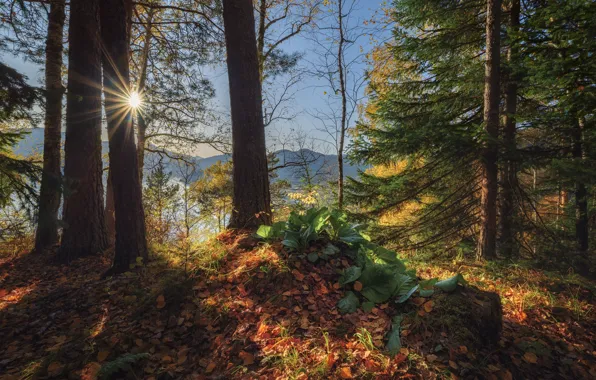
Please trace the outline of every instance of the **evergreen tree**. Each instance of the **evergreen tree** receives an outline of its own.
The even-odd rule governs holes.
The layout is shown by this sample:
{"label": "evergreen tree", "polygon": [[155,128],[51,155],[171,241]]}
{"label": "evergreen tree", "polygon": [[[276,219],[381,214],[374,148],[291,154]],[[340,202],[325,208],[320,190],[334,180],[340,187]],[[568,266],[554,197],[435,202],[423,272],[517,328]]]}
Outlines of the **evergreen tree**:
{"label": "evergreen tree", "polygon": [[132,119],[133,109],[129,101],[132,94],[129,71],[129,47],[131,14],[133,5],[131,0],[104,0],[101,4],[101,26],[103,46],[103,62],[105,107],[107,118],[109,142],[110,176],[114,201],[115,231],[115,254],[112,270],[117,273],[127,271],[139,256],[147,263],[148,257],[142,198],[142,193]]}
{"label": "evergreen tree", "polygon": [[27,84],[25,77],[14,69],[0,62],[0,208],[12,202],[14,197],[18,198],[24,205],[34,205],[37,198],[37,193],[34,185],[39,179],[40,170],[32,160],[18,158],[12,152],[13,146],[21,139],[27,135],[19,125],[32,120],[32,108],[40,97],[38,90]]}
{"label": "evergreen tree", "polygon": [[64,175],[65,185],[63,220],[65,224],[59,254],[59,260],[67,262],[81,256],[100,252],[108,246],[104,213],[104,194],[102,180],[101,137],[101,57],[99,7],[99,0],[71,0],[70,5],[68,78],[66,122],[65,161]]}
{"label": "evergreen tree", "polygon": [[526,160],[533,169],[541,171],[545,179],[540,191],[544,194],[560,192],[570,192],[574,194],[575,209],[571,216],[575,221],[575,247],[582,253],[587,253],[589,242],[590,199],[596,176],[595,128],[596,88],[596,3],[586,0],[560,1],[531,1],[526,22],[522,23],[520,38],[527,42],[521,46],[520,56],[524,57],[523,61],[525,70],[524,95],[535,103],[535,109],[526,111],[524,133],[526,137],[524,144],[532,144],[525,148]]}
{"label": "evergreen tree", "polygon": [[253,9],[251,0],[223,0],[223,11],[227,53],[227,60],[232,119],[233,161],[233,177],[234,189],[232,217],[229,224],[229,228],[255,228],[262,224],[271,224],[270,194],[262,108],[261,82],[259,72]]}
{"label": "evergreen tree", "polygon": [[162,161],[160,160],[148,176],[143,194],[143,200],[147,226],[147,233],[148,240],[154,243],[163,244],[168,241],[174,228],[176,217],[176,211],[179,205],[179,185],[171,182],[171,173],[166,171]]}
{"label": "evergreen tree", "polygon": [[479,191],[481,169],[479,159],[482,151],[483,131],[483,105],[486,2],[472,0],[453,2],[401,0],[395,2],[392,17],[395,23],[393,40],[388,46],[391,69],[381,73],[371,72],[369,118],[360,124],[355,133],[354,158],[386,169],[381,173],[370,171],[361,175],[360,179],[350,181],[348,195],[351,201],[359,205],[364,216],[377,219],[405,208],[414,209],[415,221],[393,221],[380,225],[379,238],[383,241],[391,241],[400,246],[419,248],[439,244],[456,244],[461,240],[475,238],[474,228],[478,222]]}
{"label": "evergreen tree", "polygon": [[61,144],[62,106],[63,94],[65,89],[62,83],[63,51],[63,32],[65,20],[65,0],[52,0],[50,4],[46,41],[45,78],[46,104],[44,130],[44,158],[38,215],[38,224],[36,233],[35,250],[40,252],[58,242],[58,213],[61,197]]}

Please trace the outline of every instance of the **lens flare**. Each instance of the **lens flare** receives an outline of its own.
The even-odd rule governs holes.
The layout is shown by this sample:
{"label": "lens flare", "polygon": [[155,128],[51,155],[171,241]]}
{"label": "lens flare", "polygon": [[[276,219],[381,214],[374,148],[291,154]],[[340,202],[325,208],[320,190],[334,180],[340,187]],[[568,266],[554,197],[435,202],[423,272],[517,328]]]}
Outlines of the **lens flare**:
{"label": "lens flare", "polygon": [[134,109],[136,109],[141,106],[142,102],[142,101],[141,97],[139,93],[135,91],[134,91],[130,94],[129,99],[129,106]]}

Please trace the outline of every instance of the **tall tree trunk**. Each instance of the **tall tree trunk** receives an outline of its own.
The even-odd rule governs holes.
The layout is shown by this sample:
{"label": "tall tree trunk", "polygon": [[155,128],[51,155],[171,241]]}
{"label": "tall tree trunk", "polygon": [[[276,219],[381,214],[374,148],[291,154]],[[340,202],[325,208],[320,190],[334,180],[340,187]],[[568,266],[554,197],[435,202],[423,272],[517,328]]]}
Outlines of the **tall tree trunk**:
{"label": "tall tree trunk", "polygon": [[[514,193],[517,183],[517,177],[515,161],[514,157],[516,149],[516,122],[515,118],[517,111],[517,79],[514,72],[512,72],[513,64],[517,51],[515,43],[510,38],[507,55],[509,67],[509,72],[506,91],[505,120],[505,124],[503,136],[503,143],[507,157],[503,162],[503,175],[501,207],[500,213],[501,247],[502,254],[507,257],[512,257],[515,245],[512,228]],[[514,32],[519,29],[520,21],[520,0],[512,0],[510,12],[510,31]]]}
{"label": "tall tree trunk", "polygon": [[343,158],[346,132],[347,128],[347,98],[343,57],[343,50],[345,39],[343,25],[343,0],[339,0],[338,5],[338,24],[339,32],[338,55],[338,68],[340,84],[340,88],[342,108],[341,119],[340,132],[338,148],[338,207],[341,211],[343,207],[344,191],[344,177]]}
{"label": "tall tree trunk", "polygon": [[116,231],[115,217],[114,198],[112,179],[111,166],[108,170],[106,197],[105,216],[105,220],[109,246],[113,247],[115,243]]}
{"label": "tall tree trunk", "polygon": [[132,11],[132,0],[103,0],[101,4],[101,27],[104,50],[103,59],[105,108],[108,126],[110,167],[114,202],[116,232],[115,253],[112,271],[118,273],[129,270],[139,256],[146,262],[148,258],[141,188],[134,133],[132,122],[132,110],[125,99],[130,95],[129,54],[129,36],[128,28]]}
{"label": "tall tree trunk", "polygon": [[[143,49],[140,74],[139,75],[139,81],[137,90],[140,95],[144,92],[147,75],[148,62],[152,36],[152,25],[154,13],[154,9],[149,7],[147,18],[147,22],[145,28],[145,37]],[[142,185],[144,165],[144,158],[146,139],[147,121],[141,113],[137,113],[137,159],[138,163],[140,180]]]}
{"label": "tall tree trunk", "polygon": [[261,85],[259,73],[253,8],[251,0],[223,0],[223,9],[232,118],[233,172],[233,209],[229,228],[252,228],[271,223],[270,195],[263,119]]}
{"label": "tall tree trunk", "polygon": [[500,68],[500,22],[501,0],[487,0],[486,41],[485,81],[484,102],[484,121],[487,140],[482,152],[481,161],[483,168],[481,198],[481,222],[477,253],[479,259],[492,259],[496,257],[496,231],[498,171],[497,163],[499,118]]}
{"label": "tall tree trunk", "polygon": [[35,251],[39,252],[58,243],[58,225],[57,221],[61,195],[61,134],[63,87],[61,74],[63,53],[63,32],[65,20],[65,0],[51,0],[49,12],[46,45],[45,77],[46,101],[44,139],[43,168],[38,214],[38,223],[35,244]]}
{"label": "tall tree trunk", "polygon": [[264,51],[265,47],[265,38],[267,11],[268,11],[267,0],[260,0],[259,7],[259,25],[257,33],[257,50],[258,58],[259,76],[262,83],[263,78],[265,59],[265,55]]}
{"label": "tall tree trunk", "polygon": [[99,10],[99,0],[71,0],[70,5],[68,82],[66,120],[65,165],[64,173],[66,186],[63,218],[65,226],[58,258],[67,262],[75,258],[104,250],[108,245],[105,225],[102,176],[101,110],[101,60]]}
{"label": "tall tree trunk", "polygon": [[[576,218],[576,238],[578,250],[582,253],[588,252],[589,242],[588,206],[588,194],[586,186],[582,179],[578,179],[576,182],[575,196]],[[580,162],[584,159],[583,137],[585,121],[581,118],[577,124],[576,130],[574,134],[573,151],[573,157],[575,161]]]}

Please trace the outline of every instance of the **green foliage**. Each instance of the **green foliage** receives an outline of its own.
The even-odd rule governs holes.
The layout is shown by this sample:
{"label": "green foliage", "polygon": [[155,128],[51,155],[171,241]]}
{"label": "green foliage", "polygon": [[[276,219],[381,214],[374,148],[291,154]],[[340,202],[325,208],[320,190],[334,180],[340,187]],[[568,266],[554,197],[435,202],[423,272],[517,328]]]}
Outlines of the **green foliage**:
{"label": "green foliage", "polygon": [[31,112],[39,96],[38,90],[28,85],[25,77],[12,68],[0,63],[0,207],[6,207],[8,203],[16,197],[25,205],[35,206],[37,195],[35,184],[40,179],[41,169],[32,159],[22,159],[12,154],[12,147],[27,134],[22,130],[32,119]]}
{"label": "green foliage", "polygon": [[139,361],[149,358],[151,354],[145,353],[140,353],[138,354],[127,354],[123,355],[112,361],[103,364],[98,373],[98,378],[102,380],[107,380],[112,379],[115,374],[123,370],[127,371],[131,369],[133,364]]}
{"label": "green foliage", "polygon": [[401,348],[401,341],[400,336],[401,324],[403,317],[400,315],[393,317],[392,322],[391,329],[388,335],[388,341],[386,345],[386,350],[392,355],[396,355]]}
{"label": "green foliage", "polygon": [[356,294],[350,291],[338,302],[338,308],[340,312],[344,314],[348,313],[352,313],[356,311],[360,305],[360,301]]}
{"label": "green foliage", "polygon": [[456,289],[458,284],[460,284],[465,285],[466,283],[462,275],[458,274],[450,278],[436,282],[434,286],[446,292],[452,292]]}
{"label": "green foliage", "polygon": [[[359,293],[365,300],[361,307],[366,310],[371,310],[374,304],[383,303],[393,299],[398,303],[403,303],[419,290],[425,296],[432,295],[432,286],[438,284],[439,288],[448,291],[450,285],[454,280],[456,285],[463,282],[461,275],[437,284],[436,279],[418,282],[415,271],[408,270],[404,262],[400,260],[396,252],[372,243],[357,229],[361,227],[349,223],[347,216],[343,212],[330,211],[326,208],[317,209],[313,208],[302,214],[292,212],[287,222],[279,222],[271,226],[260,226],[256,235],[262,239],[269,240],[283,236],[282,244],[292,251],[303,252],[315,242],[325,238],[331,240],[321,252],[310,252],[304,257],[313,263],[339,253],[347,254],[356,264],[345,270],[339,279],[340,285],[344,286],[358,281],[362,287],[346,293],[345,297],[337,305],[342,313],[354,312],[360,305]],[[342,244],[343,250],[331,243]]]}

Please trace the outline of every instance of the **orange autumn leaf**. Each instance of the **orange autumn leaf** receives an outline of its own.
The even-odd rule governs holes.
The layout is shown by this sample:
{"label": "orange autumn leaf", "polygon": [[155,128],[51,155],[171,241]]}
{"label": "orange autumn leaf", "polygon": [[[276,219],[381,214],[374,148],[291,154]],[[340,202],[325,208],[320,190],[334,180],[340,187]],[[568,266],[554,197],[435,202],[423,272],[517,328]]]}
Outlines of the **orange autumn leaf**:
{"label": "orange autumn leaf", "polygon": [[53,362],[48,365],[47,370],[49,376],[55,377],[59,375],[63,372],[64,366],[62,363],[58,362]]}
{"label": "orange autumn leaf", "polygon": [[361,282],[357,281],[355,282],[353,287],[355,291],[361,291],[363,287],[363,284]]}
{"label": "orange autumn leaf", "polygon": [[243,351],[242,350],[239,354],[239,356],[243,361],[243,365],[245,366],[250,365],[254,363],[254,355],[250,353]]}
{"label": "orange autumn leaf", "polygon": [[353,377],[352,373],[351,372],[351,368],[349,367],[343,367],[339,369],[339,377],[342,379],[352,379]]}
{"label": "orange autumn leaf", "polygon": [[336,361],[335,355],[333,353],[329,353],[327,356],[326,361],[326,365],[328,369],[332,368]]}
{"label": "orange autumn leaf", "polygon": [[206,373],[211,373],[216,368],[216,364],[214,362],[210,362],[207,366],[206,369]]}
{"label": "orange autumn leaf", "polygon": [[301,281],[303,281],[305,276],[297,270],[295,269],[291,271],[293,272],[292,273],[296,279],[296,280]]}
{"label": "orange autumn leaf", "polygon": [[426,302],[423,307],[424,307],[424,311],[427,313],[429,313],[433,310],[433,306],[434,304],[432,300],[427,302]]}
{"label": "orange autumn leaf", "polygon": [[165,299],[164,295],[159,295],[156,300],[157,304],[158,305],[156,305],[158,309],[161,309],[165,307]]}
{"label": "orange autumn leaf", "polygon": [[531,352],[526,352],[523,357],[523,359],[527,362],[532,364],[536,364],[538,359],[536,355],[537,354],[535,354]]}
{"label": "orange autumn leaf", "polygon": [[97,355],[97,358],[98,362],[103,362],[109,355],[109,351],[99,351]]}
{"label": "orange autumn leaf", "polygon": [[101,368],[101,364],[100,364],[96,362],[91,362],[87,364],[86,364],[81,373],[81,380],[96,380],[98,377],[98,373]]}

